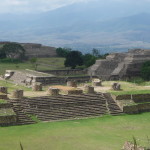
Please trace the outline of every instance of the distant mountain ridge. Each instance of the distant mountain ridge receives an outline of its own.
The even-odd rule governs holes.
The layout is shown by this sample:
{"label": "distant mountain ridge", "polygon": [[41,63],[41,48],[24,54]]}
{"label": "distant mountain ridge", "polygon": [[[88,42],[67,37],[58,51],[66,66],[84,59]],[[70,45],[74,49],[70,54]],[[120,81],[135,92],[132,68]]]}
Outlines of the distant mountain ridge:
{"label": "distant mountain ridge", "polygon": [[121,5],[117,6],[112,3],[113,7],[105,3],[100,5],[96,5],[93,3],[85,3],[84,5],[76,4],[57,9],[52,11],[38,14],[27,14],[23,15],[7,14],[0,15],[0,39],[4,41],[30,42],[35,43],[39,43],[56,47],[62,46],[63,47],[70,47],[74,49],[78,49],[84,51],[94,48],[111,51],[118,50],[124,50],[130,48],[150,48],[150,13],[140,13],[136,14],[138,11],[138,7],[133,12],[132,7],[128,7],[128,12],[122,11],[120,10],[124,7],[120,4]]}

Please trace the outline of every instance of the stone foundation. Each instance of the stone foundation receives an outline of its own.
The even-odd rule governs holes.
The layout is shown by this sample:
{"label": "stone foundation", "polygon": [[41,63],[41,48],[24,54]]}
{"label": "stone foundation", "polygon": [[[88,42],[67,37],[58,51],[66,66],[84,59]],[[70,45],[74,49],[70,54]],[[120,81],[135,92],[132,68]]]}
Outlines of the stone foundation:
{"label": "stone foundation", "polygon": [[102,81],[98,79],[94,79],[92,82],[92,85],[95,86],[102,86]]}
{"label": "stone foundation", "polygon": [[59,94],[59,92],[60,90],[56,88],[51,88],[51,87],[47,90],[47,94],[53,96],[58,96]]}
{"label": "stone foundation", "polygon": [[7,94],[0,94],[0,99],[7,99],[7,97],[8,99]]}
{"label": "stone foundation", "polygon": [[7,94],[7,87],[0,87],[0,92],[3,93]]}
{"label": "stone foundation", "polygon": [[79,95],[83,93],[83,91],[78,89],[74,90],[68,90],[68,95]]}
{"label": "stone foundation", "polygon": [[23,90],[16,90],[12,92],[12,98],[20,99],[23,98]]}
{"label": "stone foundation", "polygon": [[121,85],[118,83],[113,83],[112,88],[113,90],[117,91],[121,90]]}
{"label": "stone foundation", "polygon": [[67,84],[67,86],[73,87],[77,87],[77,83],[74,81],[68,81]]}
{"label": "stone foundation", "polygon": [[32,86],[32,90],[35,91],[42,91],[42,84],[40,83],[34,83]]}
{"label": "stone foundation", "polygon": [[87,93],[90,94],[95,94],[94,87],[90,86],[87,86],[86,89],[87,89]]}

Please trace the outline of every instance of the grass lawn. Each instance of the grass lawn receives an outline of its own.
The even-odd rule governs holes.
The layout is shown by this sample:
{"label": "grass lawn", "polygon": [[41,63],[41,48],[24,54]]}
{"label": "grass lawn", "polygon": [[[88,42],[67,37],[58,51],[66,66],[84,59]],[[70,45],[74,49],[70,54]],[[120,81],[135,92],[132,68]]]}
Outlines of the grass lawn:
{"label": "grass lawn", "polygon": [[[64,60],[66,59],[57,57],[53,57],[51,58],[39,58],[37,59],[37,63],[39,64],[37,68],[37,70],[46,70],[65,69],[64,62]],[[14,64],[16,63],[0,63],[0,73],[1,75],[5,73],[5,70],[16,70],[29,69],[34,70],[34,68],[32,64],[28,61],[26,62],[20,63]]]}
{"label": "grass lawn", "polygon": [[24,86],[18,85],[17,85],[10,83],[6,80],[7,81],[4,80],[0,80],[0,86],[8,87],[8,93],[14,91],[12,90],[21,89],[27,91],[31,91],[32,89]]}
{"label": "grass lawn", "polygon": [[120,150],[126,140],[132,140],[133,135],[137,140],[140,145],[147,145],[147,136],[150,136],[150,113],[144,113],[136,115],[112,116],[106,116],[98,118],[78,120],[58,122],[40,123],[32,125],[17,126],[7,127],[0,127],[0,150],[20,150],[19,142],[21,142],[25,150]]}
{"label": "grass lawn", "polygon": [[[141,85],[139,85],[134,83],[122,81],[117,81],[119,84],[120,82],[121,86],[121,91],[115,91],[111,89],[110,89],[106,92],[109,92],[115,95],[131,94],[147,94],[149,93],[150,95],[150,82],[145,82]],[[107,88],[107,86],[111,87],[111,85],[115,82],[116,82],[116,81],[106,81],[103,83],[104,88],[106,86]]]}

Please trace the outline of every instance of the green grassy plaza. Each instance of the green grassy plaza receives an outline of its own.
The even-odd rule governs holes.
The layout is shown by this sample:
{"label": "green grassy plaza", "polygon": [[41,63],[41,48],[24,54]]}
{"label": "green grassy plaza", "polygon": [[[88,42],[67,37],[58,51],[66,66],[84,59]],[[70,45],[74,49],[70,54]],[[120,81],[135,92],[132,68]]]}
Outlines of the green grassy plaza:
{"label": "green grassy plaza", "polygon": [[150,113],[145,113],[141,114],[135,115],[111,116],[105,116],[96,118],[77,120],[68,121],[54,122],[42,122],[37,124],[20,126],[0,127],[0,150],[20,150],[20,142],[22,143],[24,150],[120,150],[122,147],[125,141],[132,140],[133,135],[136,138],[139,145],[150,146],[150,143],[148,143],[147,136],[150,136]]}

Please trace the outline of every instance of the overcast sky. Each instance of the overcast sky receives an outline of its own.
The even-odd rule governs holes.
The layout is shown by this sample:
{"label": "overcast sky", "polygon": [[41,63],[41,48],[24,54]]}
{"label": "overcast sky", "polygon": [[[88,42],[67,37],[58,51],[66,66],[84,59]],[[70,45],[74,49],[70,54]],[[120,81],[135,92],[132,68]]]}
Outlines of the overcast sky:
{"label": "overcast sky", "polygon": [[0,13],[12,13],[17,12],[22,13],[27,12],[34,13],[43,11],[47,11],[58,8],[64,6],[69,5],[74,3],[85,2],[83,3],[90,1],[95,2],[93,1],[98,1],[104,3],[109,3],[109,1],[113,1],[119,3],[132,3],[133,5],[133,1],[135,3],[145,3],[146,5],[150,5],[150,0],[0,0]]}
{"label": "overcast sky", "polygon": [[20,12],[24,13],[25,12],[31,12],[46,11],[58,8],[64,6],[69,5],[75,3],[83,2],[94,1],[92,0],[0,0],[0,13],[7,13]]}

